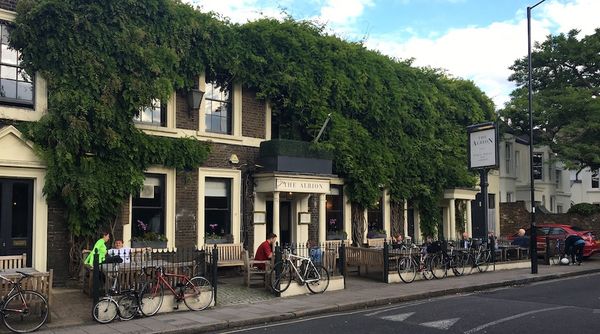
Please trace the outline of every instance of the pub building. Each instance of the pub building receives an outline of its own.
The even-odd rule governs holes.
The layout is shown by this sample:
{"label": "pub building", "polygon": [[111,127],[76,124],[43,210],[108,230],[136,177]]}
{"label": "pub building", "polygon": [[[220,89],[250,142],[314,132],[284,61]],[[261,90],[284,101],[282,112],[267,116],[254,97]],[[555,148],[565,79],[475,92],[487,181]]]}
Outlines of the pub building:
{"label": "pub building", "polygon": [[[132,239],[148,230],[167,236],[167,248],[202,247],[215,243],[242,243],[251,255],[270,232],[277,234],[279,243],[304,243],[309,239],[321,242],[329,240],[352,240],[351,206],[344,188],[344,180],[332,173],[332,159],[323,156],[295,155],[284,151],[286,141],[277,138],[277,121],[268,102],[257,99],[254,91],[236,81],[222,88],[199,74],[198,89],[205,94],[195,103],[189,92],[174,92],[167,101],[154,101],[153,105],[141,111],[134,121],[137,127],[149,135],[173,137],[193,137],[211,144],[211,154],[202,166],[194,170],[180,171],[155,165],[147,170],[143,188],[123,204],[112,240],[123,239],[125,246],[132,246]],[[2,244],[0,255],[27,254],[27,265],[41,271],[54,270],[54,284],[63,285],[69,277],[69,239],[64,210],[58,203],[46,200],[43,191],[47,167],[13,122],[37,122],[47,111],[47,90],[45,80],[39,75],[32,75],[28,82],[2,77],[3,82],[13,80],[15,89],[9,90],[0,99],[0,220]],[[380,198],[374,208],[364,210],[365,224],[365,242],[370,229],[378,231],[377,237],[391,237],[392,230],[421,241],[418,210],[409,201],[393,205],[386,190],[382,189]],[[462,201],[467,202],[465,215],[467,232],[471,233],[472,207],[476,210],[474,189],[449,189],[445,193],[439,209],[444,222],[444,233],[447,238],[456,239],[455,206]],[[0,27],[3,35],[8,33],[6,28],[15,18],[15,1],[0,1]],[[17,52],[6,47],[6,39],[2,39],[2,66],[20,70]],[[490,176],[490,195],[497,189],[497,181]],[[498,227],[498,214],[491,223]]]}

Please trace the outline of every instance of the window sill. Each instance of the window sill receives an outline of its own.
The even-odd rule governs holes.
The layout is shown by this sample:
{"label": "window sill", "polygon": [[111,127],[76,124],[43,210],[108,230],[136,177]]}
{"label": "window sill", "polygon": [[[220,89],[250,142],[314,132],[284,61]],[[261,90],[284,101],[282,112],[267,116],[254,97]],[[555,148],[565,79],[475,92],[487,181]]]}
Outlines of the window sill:
{"label": "window sill", "polygon": [[173,128],[163,127],[165,126],[152,125],[141,123],[134,123],[137,129],[148,131],[154,133],[161,134],[159,133],[172,134],[176,134],[178,133],[177,129]]}

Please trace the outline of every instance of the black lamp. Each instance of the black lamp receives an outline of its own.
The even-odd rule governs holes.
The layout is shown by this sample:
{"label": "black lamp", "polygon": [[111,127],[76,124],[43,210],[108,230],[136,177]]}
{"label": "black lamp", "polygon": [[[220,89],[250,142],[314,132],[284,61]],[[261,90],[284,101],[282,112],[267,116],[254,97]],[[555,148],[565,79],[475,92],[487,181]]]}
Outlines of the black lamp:
{"label": "black lamp", "polygon": [[198,112],[200,108],[201,102],[205,92],[202,91],[196,88],[193,88],[188,91],[187,98],[187,100],[189,108],[188,111],[191,116],[193,112]]}

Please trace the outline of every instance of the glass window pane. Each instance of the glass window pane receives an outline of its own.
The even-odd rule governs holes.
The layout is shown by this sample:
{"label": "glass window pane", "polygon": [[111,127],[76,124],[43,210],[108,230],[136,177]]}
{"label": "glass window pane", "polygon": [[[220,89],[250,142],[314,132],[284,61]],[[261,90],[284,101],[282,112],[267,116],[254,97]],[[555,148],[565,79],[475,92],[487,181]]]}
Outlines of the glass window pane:
{"label": "glass window pane", "polygon": [[13,238],[22,238],[27,237],[27,227],[29,208],[29,184],[17,182],[13,184],[12,195],[12,229],[11,233]]}
{"label": "glass window pane", "polygon": [[220,117],[212,117],[211,120],[211,130],[215,132],[221,132],[220,129]]}
{"label": "glass window pane", "polygon": [[18,82],[17,99],[29,101],[33,101],[33,84],[28,82]]}
{"label": "glass window pane", "polygon": [[17,72],[18,77],[16,78],[20,81],[31,82],[33,82],[33,81],[30,75],[24,70],[19,68]]}
{"label": "glass window pane", "polygon": [[16,67],[8,66],[4,66],[4,65],[0,67],[0,77],[4,79],[8,79],[15,80],[17,79],[17,69]]}
{"label": "glass window pane", "polygon": [[16,98],[16,81],[11,80],[1,79],[0,82],[0,96],[3,97],[12,98]]}
{"label": "glass window pane", "polygon": [[222,117],[221,120],[221,132],[224,133],[228,133],[229,131],[228,123],[228,119],[226,117]]}
{"label": "glass window pane", "polygon": [[152,120],[152,109],[147,107],[143,109],[142,116],[142,122],[151,122]]}
{"label": "glass window pane", "polygon": [[12,49],[10,49],[8,45],[4,44],[2,44],[1,49],[1,62],[3,63],[17,65],[18,56],[16,51]]}
{"label": "glass window pane", "polygon": [[211,131],[211,115],[205,115],[205,131]]}
{"label": "glass window pane", "polygon": [[1,35],[1,43],[4,44],[8,44],[9,37],[8,30],[6,25],[2,24],[1,26],[2,30]]}
{"label": "glass window pane", "polygon": [[153,113],[152,119],[153,117],[153,123],[160,124],[161,116],[161,111],[160,106],[159,106],[152,109]]}
{"label": "glass window pane", "polygon": [[206,115],[208,115],[212,114],[212,101],[208,100],[207,102],[206,100],[205,107],[205,111]]}

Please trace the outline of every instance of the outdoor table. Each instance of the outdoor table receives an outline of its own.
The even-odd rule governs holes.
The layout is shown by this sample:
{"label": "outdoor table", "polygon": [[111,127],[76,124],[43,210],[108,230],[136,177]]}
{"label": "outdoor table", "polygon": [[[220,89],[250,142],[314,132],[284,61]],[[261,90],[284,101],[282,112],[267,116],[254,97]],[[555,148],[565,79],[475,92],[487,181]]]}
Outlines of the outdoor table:
{"label": "outdoor table", "polygon": [[517,259],[521,260],[521,251],[526,249],[524,249],[517,245],[501,245],[498,247],[502,252],[502,259],[505,261],[509,260],[508,259],[508,253],[511,251],[515,251],[516,255],[517,255]]}

